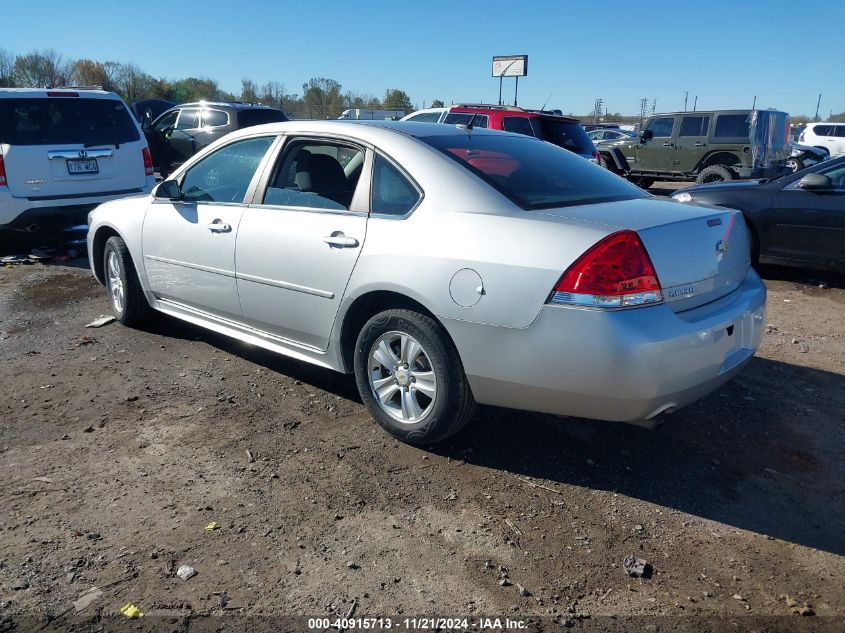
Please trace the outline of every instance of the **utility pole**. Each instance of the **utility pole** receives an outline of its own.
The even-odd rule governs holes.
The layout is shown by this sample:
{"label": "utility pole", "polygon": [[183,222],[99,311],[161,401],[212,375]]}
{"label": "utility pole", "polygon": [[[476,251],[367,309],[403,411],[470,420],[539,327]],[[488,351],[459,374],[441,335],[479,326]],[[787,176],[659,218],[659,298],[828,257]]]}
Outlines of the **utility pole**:
{"label": "utility pole", "polygon": [[656,104],[657,100],[655,97],[652,101],[651,114],[654,115],[656,111]]}
{"label": "utility pole", "polygon": [[688,100],[688,91],[685,91],[684,104],[684,112],[688,111],[687,110]]}
{"label": "utility pole", "polygon": [[757,109],[756,108],[756,95],[755,95],[753,100],[752,109],[753,110]]}
{"label": "utility pole", "polygon": [[694,99],[693,111],[696,111],[697,107],[697,94]]}
{"label": "utility pole", "polygon": [[821,97],[821,93],[819,93],[818,97],[816,110],[814,119],[815,121],[819,121],[820,120],[818,114],[820,105]]}
{"label": "utility pole", "polygon": [[640,99],[640,107],[639,111],[640,117],[640,129],[642,128],[646,114],[648,105],[648,99],[649,98],[645,97]]}
{"label": "utility pole", "polygon": [[603,99],[597,98],[594,103],[593,119],[593,123],[598,123],[601,117],[602,113]]}

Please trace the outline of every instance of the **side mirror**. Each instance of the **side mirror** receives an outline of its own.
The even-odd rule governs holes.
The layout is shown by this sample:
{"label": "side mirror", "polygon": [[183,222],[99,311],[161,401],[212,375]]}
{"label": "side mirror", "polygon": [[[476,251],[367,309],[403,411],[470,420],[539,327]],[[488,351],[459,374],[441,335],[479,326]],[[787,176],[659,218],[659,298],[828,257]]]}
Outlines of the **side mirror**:
{"label": "side mirror", "polygon": [[179,183],[174,180],[165,180],[157,186],[153,194],[156,199],[179,200],[182,198],[182,194]]}
{"label": "side mirror", "polygon": [[802,177],[797,184],[797,188],[816,191],[833,189],[833,182],[828,176],[816,173],[810,173]]}
{"label": "side mirror", "polygon": [[654,135],[652,130],[645,130],[641,133],[640,137],[641,141],[646,141],[651,139]]}

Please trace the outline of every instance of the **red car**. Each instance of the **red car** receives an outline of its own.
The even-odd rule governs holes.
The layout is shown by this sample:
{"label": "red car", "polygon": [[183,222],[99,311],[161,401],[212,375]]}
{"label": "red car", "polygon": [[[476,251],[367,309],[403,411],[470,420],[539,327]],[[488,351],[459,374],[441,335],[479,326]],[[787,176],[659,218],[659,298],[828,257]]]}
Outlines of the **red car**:
{"label": "red car", "polygon": [[451,107],[442,122],[448,124],[470,124],[474,127],[508,131],[536,137],[557,145],[601,165],[598,152],[578,120],[561,115],[558,111],[529,110],[513,106],[504,106],[481,104],[462,104]]}

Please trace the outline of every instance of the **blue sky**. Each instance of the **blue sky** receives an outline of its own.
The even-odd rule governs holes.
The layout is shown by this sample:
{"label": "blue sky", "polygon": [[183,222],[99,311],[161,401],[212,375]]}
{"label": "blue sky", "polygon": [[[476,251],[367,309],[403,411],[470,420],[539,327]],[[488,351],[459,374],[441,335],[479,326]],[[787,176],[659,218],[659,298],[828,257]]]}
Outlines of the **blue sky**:
{"label": "blue sky", "polygon": [[[179,78],[191,75],[216,79],[222,88],[239,94],[241,77],[284,82],[287,92],[302,93],[302,84],[315,75],[337,79],[346,90],[383,96],[385,88],[402,88],[419,106],[433,100],[494,102],[498,97],[498,81],[490,77],[492,55],[529,54],[529,74],[519,82],[519,104],[528,107],[550,106],[582,114],[592,110],[594,99],[601,96],[610,111],[636,114],[640,97],[656,98],[658,112],[683,109],[684,90],[697,97],[699,109],[750,107],[756,94],[758,107],[775,107],[797,114],[814,114],[818,92],[822,92],[821,116],[845,110],[845,76],[841,63],[845,53],[845,0],[681,0],[572,2],[539,0],[529,3],[493,0],[468,3],[428,0],[421,2],[367,0],[274,2],[267,0],[180,0],[170,3],[108,2],[104,0],[43,0],[37,4],[7,1],[2,8],[3,34],[0,47],[16,53],[51,47],[68,57],[133,62],[156,77]],[[505,80],[504,97],[513,99],[513,79]]]}

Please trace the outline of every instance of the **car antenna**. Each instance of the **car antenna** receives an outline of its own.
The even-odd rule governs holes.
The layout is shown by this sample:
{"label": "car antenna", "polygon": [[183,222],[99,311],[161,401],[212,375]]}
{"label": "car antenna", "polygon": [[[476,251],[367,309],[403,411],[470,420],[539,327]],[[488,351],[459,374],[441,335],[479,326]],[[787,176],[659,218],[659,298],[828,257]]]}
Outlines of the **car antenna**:
{"label": "car antenna", "polygon": [[478,114],[473,113],[469,121],[466,125],[467,129],[472,130],[474,121],[477,115]]}
{"label": "car antenna", "polygon": [[541,108],[541,112],[544,111],[546,106],[552,95],[551,92],[549,96]]}

